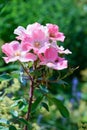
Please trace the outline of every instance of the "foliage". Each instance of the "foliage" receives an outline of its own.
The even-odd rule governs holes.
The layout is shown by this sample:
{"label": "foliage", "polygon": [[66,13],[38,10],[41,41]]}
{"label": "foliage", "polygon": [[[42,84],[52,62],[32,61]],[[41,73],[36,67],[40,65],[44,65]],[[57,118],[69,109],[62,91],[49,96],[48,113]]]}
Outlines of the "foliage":
{"label": "foliage", "polygon": [[[13,1],[7,0],[2,0],[0,3],[0,46],[2,46],[4,42],[8,42],[14,39],[15,34],[14,36],[13,32],[16,27],[20,25],[25,27],[31,23],[38,22],[45,25],[47,23],[53,23],[59,25],[61,29],[59,30],[63,31],[66,36],[64,46],[69,48],[74,54],[68,57],[70,65],[75,67],[79,66],[79,70],[74,73],[75,77],[70,83],[70,77],[64,81],[59,79],[64,77],[64,73],[50,72],[48,76],[48,87],[43,85],[41,85],[35,90],[31,114],[31,122],[28,122],[24,119],[28,109],[28,92],[29,86],[27,76],[21,72],[20,66],[16,64],[5,65],[1,56],[2,54],[0,49],[0,108],[0,130],[20,130],[25,126],[23,125],[28,125],[29,129],[32,130],[76,130],[86,128],[85,122],[87,122],[87,74],[86,69],[82,70],[83,68],[87,68],[87,61],[86,63],[87,55],[86,53],[87,49],[87,28],[86,30],[87,23],[87,19],[86,15],[87,13],[87,9],[86,0],[81,1],[75,0],[72,1],[68,0],[67,1],[61,0],[57,0],[53,1],[49,0],[11,0]],[[31,74],[40,77],[41,75],[38,70],[34,74],[31,70]],[[75,70],[69,69],[67,73],[70,74]],[[58,77],[58,82],[49,82],[57,79]],[[81,81],[77,77],[80,73]],[[70,113],[70,118],[68,112],[66,108],[67,107]],[[30,67],[33,65],[31,63]],[[66,83],[67,80],[69,84]],[[2,73],[7,72],[9,73]],[[50,96],[49,91],[51,94]],[[63,112],[62,110],[63,107]]]}

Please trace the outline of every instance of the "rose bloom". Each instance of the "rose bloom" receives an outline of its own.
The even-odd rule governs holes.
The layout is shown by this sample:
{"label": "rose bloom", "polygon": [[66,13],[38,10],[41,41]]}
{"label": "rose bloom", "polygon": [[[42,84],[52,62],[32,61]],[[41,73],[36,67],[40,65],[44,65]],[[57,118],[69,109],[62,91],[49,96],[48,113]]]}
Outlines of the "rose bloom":
{"label": "rose bloom", "polygon": [[33,24],[29,24],[26,29],[20,26],[16,29],[14,31],[15,34],[19,35],[17,38],[17,39],[22,40],[24,44],[27,43],[28,43],[31,48],[31,49],[35,50],[33,51],[37,53],[40,48],[44,46],[44,44],[48,42],[48,31],[46,27],[42,25],[38,24],[40,23],[35,23]]}
{"label": "rose bloom", "polygon": [[32,53],[28,52],[30,50],[28,46],[27,48],[27,43],[26,46],[24,46],[17,41],[12,41],[11,43],[7,43],[2,46],[2,52],[5,53],[7,57],[3,57],[6,63],[13,62],[18,60],[22,62],[35,61],[37,58],[37,56]]}
{"label": "rose bloom", "polygon": [[59,31],[59,27],[57,25],[53,24],[46,24],[46,25],[48,29],[49,34],[49,38],[50,40],[59,41],[63,42],[65,38],[64,34],[60,32]]}
{"label": "rose bloom", "polygon": [[46,49],[44,53],[39,53],[39,57],[41,62],[40,61],[40,65],[45,65],[49,67],[50,68],[57,70],[61,70],[67,68],[67,60],[65,60],[65,59],[58,56],[58,52],[57,52],[56,48],[51,47],[47,49]]}

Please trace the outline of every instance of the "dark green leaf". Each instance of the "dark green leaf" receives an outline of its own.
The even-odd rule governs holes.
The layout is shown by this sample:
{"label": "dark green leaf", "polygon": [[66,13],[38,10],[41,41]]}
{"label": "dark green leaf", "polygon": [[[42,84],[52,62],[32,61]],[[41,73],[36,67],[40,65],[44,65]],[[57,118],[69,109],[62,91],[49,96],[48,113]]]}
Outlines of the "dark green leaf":
{"label": "dark green leaf", "polygon": [[47,103],[43,102],[41,104],[49,113],[49,108]]}
{"label": "dark green leaf", "polygon": [[32,105],[32,112],[37,111],[35,110],[39,107],[38,106],[41,102],[43,98],[43,96],[39,96],[36,100]]}
{"label": "dark green leaf", "polygon": [[11,71],[16,70],[18,70],[20,66],[16,65],[7,65],[9,66],[2,67],[0,68],[0,72],[5,72],[9,70]]}
{"label": "dark green leaf", "polygon": [[7,80],[11,80],[12,79],[10,75],[8,74],[4,74],[0,75],[0,81]]}
{"label": "dark green leaf", "polygon": [[42,75],[40,74],[42,74],[40,70],[35,70],[31,72],[31,74],[38,77]]}
{"label": "dark green leaf", "polygon": [[18,105],[20,110],[23,110],[24,109],[26,105],[25,106],[24,102],[20,102]]}
{"label": "dark green leaf", "polygon": [[12,125],[10,125],[9,128],[9,130],[17,130],[16,127],[15,127]]}
{"label": "dark green leaf", "polygon": [[63,80],[59,80],[58,83],[58,84],[62,85],[69,86],[69,84]]}
{"label": "dark green leaf", "polygon": [[58,110],[59,110],[63,117],[67,118],[68,116],[69,118],[69,113],[67,109],[60,100],[57,99],[51,96],[48,96],[48,100],[53,104],[55,104]]}

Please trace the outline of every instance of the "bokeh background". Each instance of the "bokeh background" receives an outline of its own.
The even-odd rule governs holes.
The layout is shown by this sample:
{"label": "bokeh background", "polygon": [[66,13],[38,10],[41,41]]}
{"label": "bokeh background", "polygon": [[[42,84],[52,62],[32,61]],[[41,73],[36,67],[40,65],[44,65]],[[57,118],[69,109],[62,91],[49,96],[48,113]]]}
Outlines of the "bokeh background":
{"label": "bokeh background", "polygon": [[[56,24],[60,27],[60,31],[64,33],[66,37],[64,43],[59,43],[62,45],[66,48],[70,49],[72,51],[72,55],[68,55],[67,58],[69,61],[69,66],[73,68],[79,67],[72,75],[65,79],[69,84],[69,86],[61,88],[58,84],[54,85],[51,86],[51,91],[55,94],[59,96],[57,97],[64,101],[65,104],[69,110],[71,114],[71,115],[70,119],[66,119],[61,117],[59,113],[52,107],[52,110],[50,114],[43,111],[38,117],[37,120],[37,124],[34,123],[35,128],[39,130],[76,130],[80,129],[82,130],[83,125],[85,125],[81,123],[87,122],[87,0],[1,0],[0,3],[0,46],[7,42],[14,40],[15,36],[13,33],[15,28],[16,28],[20,25],[25,27],[29,24],[31,24],[35,22],[38,22],[44,25],[47,23],[51,23]],[[0,74],[4,73],[5,72],[9,72],[15,69],[17,69],[17,65],[6,65],[1,57],[2,57],[1,46],[0,48]],[[6,83],[0,82],[0,91],[7,88],[8,85]],[[19,81],[15,81],[14,84],[19,83],[17,82]],[[22,87],[18,84],[18,88],[17,91],[19,90],[19,86]],[[9,99],[4,99],[7,100],[11,100],[7,97],[5,97]],[[11,92],[15,93],[15,91],[14,90]],[[0,116],[3,116],[2,112],[1,114]],[[59,115],[56,117],[57,113]],[[4,100],[2,104],[4,104]],[[7,106],[5,106],[6,108],[7,110]],[[55,110],[55,115],[54,113]]]}

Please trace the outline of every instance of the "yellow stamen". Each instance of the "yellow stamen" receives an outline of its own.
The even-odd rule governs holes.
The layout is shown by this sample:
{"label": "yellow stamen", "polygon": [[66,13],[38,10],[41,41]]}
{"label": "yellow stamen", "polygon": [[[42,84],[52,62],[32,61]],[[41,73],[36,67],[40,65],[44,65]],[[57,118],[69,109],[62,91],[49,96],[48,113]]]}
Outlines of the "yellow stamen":
{"label": "yellow stamen", "polygon": [[35,47],[39,48],[40,47],[40,43],[39,42],[35,42],[34,45]]}
{"label": "yellow stamen", "polygon": [[19,52],[15,52],[15,56],[20,56],[21,53]]}
{"label": "yellow stamen", "polygon": [[50,37],[53,37],[54,39],[55,35],[56,34],[51,33],[50,32]]}

